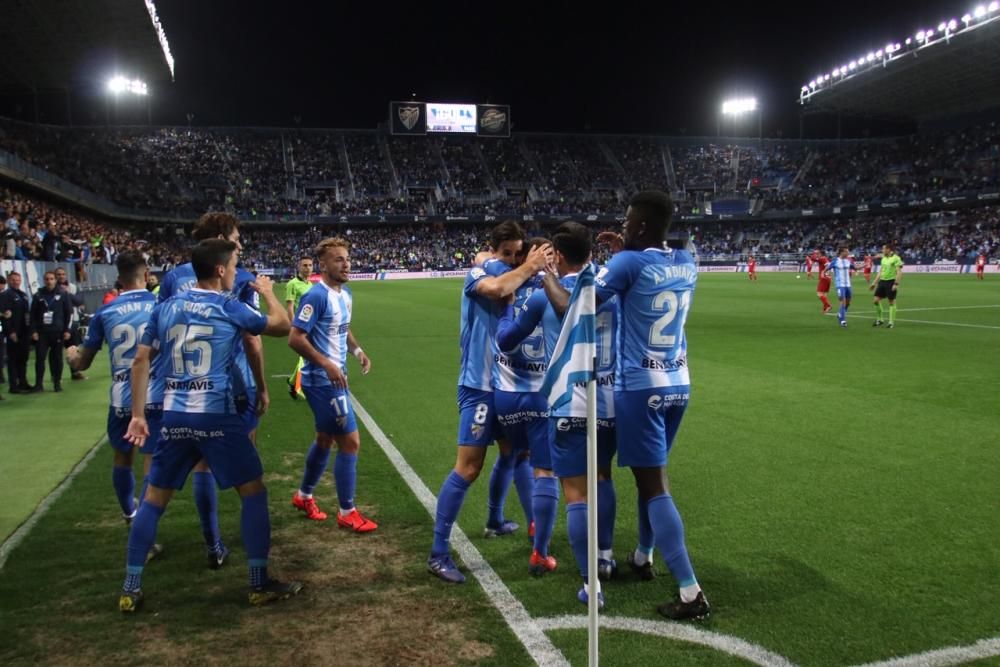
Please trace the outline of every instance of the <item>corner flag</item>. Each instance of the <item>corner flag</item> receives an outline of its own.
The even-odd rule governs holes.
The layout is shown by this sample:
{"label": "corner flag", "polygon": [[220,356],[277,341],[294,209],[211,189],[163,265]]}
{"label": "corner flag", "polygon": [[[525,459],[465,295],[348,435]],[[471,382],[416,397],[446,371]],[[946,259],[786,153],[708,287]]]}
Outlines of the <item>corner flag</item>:
{"label": "corner flag", "polygon": [[[595,297],[594,272],[589,263],[579,274],[571,295],[556,345],[551,356],[540,392],[546,396],[552,409],[556,409],[571,401],[575,390],[579,389],[582,398],[585,392],[584,385],[593,378],[596,349],[595,316]],[[571,407],[571,417],[586,417],[585,402],[577,401]]]}

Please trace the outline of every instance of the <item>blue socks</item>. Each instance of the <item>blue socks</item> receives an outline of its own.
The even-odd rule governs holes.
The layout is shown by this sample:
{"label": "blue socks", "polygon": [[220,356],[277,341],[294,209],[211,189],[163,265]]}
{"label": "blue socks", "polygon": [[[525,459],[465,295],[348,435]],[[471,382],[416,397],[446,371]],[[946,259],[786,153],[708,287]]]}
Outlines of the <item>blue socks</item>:
{"label": "blue socks", "polygon": [[843,322],[846,318],[846,313],[847,309],[845,305],[841,303],[839,310],[839,321]]}
{"label": "blue socks", "polygon": [[452,470],[444,482],[438,496],[434,532],[434,538],[430,556],[437,556],[449,554],[449,543],[451,530],[464,501],[465,496],[470,486],[469,482]]}
{"label": "blue socks", "polygon": [[598,549],[604,551],[610,551],[613,547],[613,539],[616,516],[616,494],[613,479],[601,480],[599,479],[597,483],[598,537]]}
{"label": "blue socks", "polygon": [[148,475],[144,477],[139,497],[139,503],[140,505],[145,502],[145,496],[147,492],[149,484],[149,479]]}
{"label": "blue socks", "polygon": [[122,588],[126,591],[135,591],[141,587],[141,577],[148,552],[155,540],[158,522],[164,513],[164,509],[150,503],[142,503],[138,509],[130,529],[128,538],[126,580]]}
{"label": "blue socks", "polygon": [[120,467],[115,464],[112,471],[112,480],[114,489],[123,514],[127,516],[131,515],[136,509],[133,504],[135,483],[134,474],[131,466]]}
{"label": "blue socks", "polygon": [[315,441],[311,445],[305,460],[305,467],[302,482],[300,486],[300,494],[307,496],[311,496],[326,469],[331,452],[330,448],[320,448]]}
{"label": "blue socks", "polygon": [[525,516],[526,524],[529,525],[534,519],[532,507],[532,497],[534,486],[534,472],[528,456],[518,458],[514,471],[514,482]]}
{"label": "blue socks", "polygon": [[218,519],[218,512],[217,491],[214,476],[210,472],[193,472],[193,493],[196,506],[201,522],[204,539],[207,546],[211,549],[217,549],[221,543],[221,537]]}
{"label": "blue socks", "polygon": [[257,494],[241,498],[242,507],[241,516],[241,534],[247,554],[249,566],[250,587],[262,587],[267,581],[267,566],[270,543],[271,530],[267,499],[267,490]]}
{"label": "blue socks", "polygon": [[665,494],[653,498],[647,502],[648,516],[654,532],[654,539],[671,573],[681,588],[693,585],[697,583],[688,555],[684,541],[684,532],[683,523],[671,496]]}
{"label": "blue socks", "polygon": [[334,479],[340,508],[346,511],[354,508],[354,498],[356,485],[357,454],[348,454],[338,451],[335,457],[334,468]]}
{"label": "blue socks", "polygon": [[558,480],[554,477],[535,477],[532,506],[535,523],[534,549],[543,557],[548,555],[547,549],[553,533],[557,511],[559,494]]}
{"label": "blue socks", "polygon": [[586,502],[568,503],[566,507],[567,519],[567,529],[570,545],[580,572],[586,582],[588,578],[588,555],[587,532],[588,511]]}
{"label": "blue socks", "polygon": [[514,453],[506,455],[499,452],[490,476],[488,491],[488,513],[487,526],[497,528],[501,526],[504,520],[504,507],[507,493],[514,475],[516,462]]}

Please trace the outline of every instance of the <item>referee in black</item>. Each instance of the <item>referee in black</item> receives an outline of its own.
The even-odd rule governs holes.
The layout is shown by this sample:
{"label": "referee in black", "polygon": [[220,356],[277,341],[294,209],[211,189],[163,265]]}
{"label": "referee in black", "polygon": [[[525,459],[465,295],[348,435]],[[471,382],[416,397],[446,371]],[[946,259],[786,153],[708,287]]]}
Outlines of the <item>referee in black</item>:
{"label": "referee in black", "polygon": [[72,307],[69,293],[58,287],[55,272],[49,271],[44,274],[44,286],[35,295],[31,305],[31,321],[32,339],[35,343],[35,383],[32,392],[42,392],[45,369],[45,359],[47,354],[52,377],[54,391],[60,392],[63,366],[63,342],[70,339],[70,328],[72,316]]}

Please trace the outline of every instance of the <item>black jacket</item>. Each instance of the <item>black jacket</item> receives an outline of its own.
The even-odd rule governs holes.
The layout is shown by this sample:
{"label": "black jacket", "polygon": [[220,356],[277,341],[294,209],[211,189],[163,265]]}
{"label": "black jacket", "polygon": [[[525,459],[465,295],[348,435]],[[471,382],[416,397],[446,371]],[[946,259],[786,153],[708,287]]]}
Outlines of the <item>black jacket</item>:
{"label": "black jacket", "polygon": [[7,289],[0,294],[0,315],[7,311],[11,311],[11,317],[4,320],[4,334],[9,337],[12,333],[25,337],[30,334],[28,297],[26,293],[18,289],[13,289],[8,285]]}
{"label": "black jacket", "polygon": [[58,333],[68,333],[72,315],[72,306],[70,296],[66,291],[57,286],[53,291],[43,288],[36,292],[31,305],[31,333]]}

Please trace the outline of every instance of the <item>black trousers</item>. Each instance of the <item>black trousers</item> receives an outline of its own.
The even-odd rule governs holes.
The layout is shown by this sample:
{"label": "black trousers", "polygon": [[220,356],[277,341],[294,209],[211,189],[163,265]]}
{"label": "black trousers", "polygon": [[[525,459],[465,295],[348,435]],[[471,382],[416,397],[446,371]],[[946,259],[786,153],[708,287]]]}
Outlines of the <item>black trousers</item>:
{"label": "black trousers", "polygon": [[21,388],[28,388],[26,373],[27,365],[30,352],[30,334],[25,333],[18,336],[18,341],[14,342],[8,337],[6,341],[7,345],[7,365],[8,385],[10,389]]}
{"label": "black trousers", "polygon": [[63,341],[61,332],[54,333],[39,333],[39,339],[36,343],[35,374],[35,386],[42,386],[45,373],[45,359],[48,355],[49,365],[54,385],[59,385],[61,381],[63,368]]}

